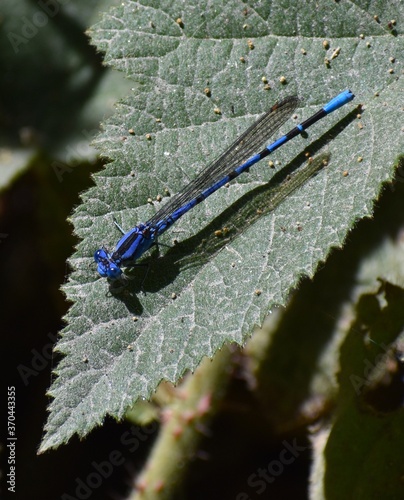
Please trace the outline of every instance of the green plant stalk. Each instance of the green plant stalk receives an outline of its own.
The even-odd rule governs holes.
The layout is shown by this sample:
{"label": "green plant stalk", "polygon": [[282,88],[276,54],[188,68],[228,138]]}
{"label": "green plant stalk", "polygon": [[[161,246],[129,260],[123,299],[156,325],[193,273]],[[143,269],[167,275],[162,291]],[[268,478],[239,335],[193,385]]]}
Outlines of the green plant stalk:
{"label": "green plant stalk", "polygon": [[231,375],[231,364],[232,348],[224,347],[211,359],[205,358],[193,375],[189,376],[179,391],[178,400],[170,407],[165,410],[165,415],[159,436],[143,472],[139,477],[136,483],[136,490],[129,498],[135,500],[171,499],[180,496],[178,490],[183,482],[183,477],[187,470],[187,466],[194,460],[198,460],[198,447],[203,435],[203,429],[207,427],[214,416],[227,388]]}

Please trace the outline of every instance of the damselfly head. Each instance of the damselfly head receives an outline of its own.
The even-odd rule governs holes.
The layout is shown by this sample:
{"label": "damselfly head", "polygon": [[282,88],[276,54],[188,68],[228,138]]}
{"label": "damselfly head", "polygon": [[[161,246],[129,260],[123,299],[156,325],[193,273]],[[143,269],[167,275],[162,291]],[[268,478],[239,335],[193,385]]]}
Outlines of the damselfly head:
{"label": "damselfly head", "polygon": [[101,277],[105,277],[111,280],[115,280],[119,279],[122,274],[121,268],[114,262],[109,253],[105,248],[101,248],[96,251],[94,255],[94,259],[97,264],[97,270]]}

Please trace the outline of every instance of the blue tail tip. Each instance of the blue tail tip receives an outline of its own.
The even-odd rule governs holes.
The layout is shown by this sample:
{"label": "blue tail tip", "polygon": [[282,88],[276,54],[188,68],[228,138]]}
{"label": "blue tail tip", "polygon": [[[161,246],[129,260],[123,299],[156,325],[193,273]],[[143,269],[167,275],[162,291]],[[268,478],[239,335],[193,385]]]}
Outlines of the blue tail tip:
{"label": "blue tail tip", "polygon": [[344,95],[348,102],[354,99],[355,96],[350,89],[346,89],[342,94]]}
{"label": "blue tail tip", "polygon": [[335,97],[325,105],[323,109],[327,114],[333,112],[354,99],[354,94],[348,89],[347,89]]}

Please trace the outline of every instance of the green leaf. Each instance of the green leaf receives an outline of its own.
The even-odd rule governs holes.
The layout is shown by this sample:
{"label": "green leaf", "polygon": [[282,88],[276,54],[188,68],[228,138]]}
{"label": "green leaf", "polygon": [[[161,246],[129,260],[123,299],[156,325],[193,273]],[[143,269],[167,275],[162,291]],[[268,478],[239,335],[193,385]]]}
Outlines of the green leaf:
{"label": "green leaf", "polygon": [[[161,380],[177,381],[187,370],[194,370],[204,356],[212,356],[226,342],[243,344],[274,304],[284,305],[290,292],[303,276],[312,276],[333,247],[340,247],[357,220],[370,215],[383,183],[391,179],[404,143],[398,124],[402,122],[403,65],[397,56],[403,51],[403,39],[373,19],[373,14],[358,6],[348,9],[341,2],[291,3],[279,1],[270,3],[210,2],[124,2],[108,14],[90,31],[94,44],[106,53],[105,62],[125,72],[134,81],[132,94],[118,105],[116,115],[107,121],[96,145],[111,162],[96,177],[96,186],[83,194],[83,201],[72,217],[76,233],[83,239],[70,262],[73,270],[65,291],[71,306],[58,348],[65,356],[57,368],[58,377],[49,392],[54,399],[41,451],[67,441],[75,433],[82,437],[109,414],[119,419],[138,398],[149,398]],[[297,111],[299,121],[308,117],[344,88],[350,88],[364,108],[359,119],[353,103],[311,128],[309,137],[299,137],[275,153],[276,174],[263,162],[186,214],[161,240],[160,257],[151,251],[138,262],[151,266],[141,291],[144,268],[130,270],[127,288],[109,290],[107,281],[98,277],[91,262],[94,251],[102,245],[112,249],[119,237],[111,219],[113,215],[126,230],[154,215],[161,202],[147,203],[148,198],[167,197],[180,189],[280,97],[297,93],[307,105]],[[317,154],[321,149],[332,154],[330,164],[311,179],[305,179],[304,153]],[[296,170],[302,185],[293,194],[287,186],[286,174]],[[398,1],[389,3],[384,14],[401,26]],[[264,76],[272,90],[265,90]],[[214,235],[221,229],[222,239]]]}
{"label": "green leaf", "polygon": [[[400,478],[400,453],[404,444],[402,401],[402,389],[397,393],[392,380],[401,378],[396,372],[400,369],[396,349],[403,341],[402,329],[404,320],[403,308],[404,290],[387,282],[382,282],[377,294],[370,293],[362,295],[358,301],[356,319],[342,345],[341,350],[339,380],[340,392],[337,397],[338,403],[322,459],[327,465],[323,470],[324,478],[316,483],[323,484],[325,492],[312,498],[342,498],[351,495],[359,499],[384,497],[389,498],[399,498],[402,490]],[[367,345],[359,331],[368,328],[368,336],[372,341]]]}

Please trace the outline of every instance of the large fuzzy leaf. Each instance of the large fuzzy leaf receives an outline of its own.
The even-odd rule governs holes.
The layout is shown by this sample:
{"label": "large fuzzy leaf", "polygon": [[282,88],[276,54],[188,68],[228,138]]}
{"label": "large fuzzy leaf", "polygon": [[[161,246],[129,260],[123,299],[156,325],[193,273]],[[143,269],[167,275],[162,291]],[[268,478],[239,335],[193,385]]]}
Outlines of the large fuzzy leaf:
{"label": "large fuzzy leaf", "polygon": [[[370,215],[383,183],[391,178],[404,141],[397,125],[402,122],[403,81],[398,53],[404,49],[402,35],[390,31],[359,5],[347,7],[343,2],[249,2],[148,2],[124,1],[91,30],[93,43],[106,53],[106,63],[125,72],[134,81],[132,94],[119,104],[115,116],[107,122],[97,144],[103,155],[112,161],[96,177],[96,186],[85,193],[71,220],[82,241],[71,261],[73,272],[64,290],[72,304],[58,348],[65,356],[58,368],[58,376],[50,391],[54,399],[42,450],[66,442],[73,433],[83,436],[110,414],[119,419],[138,398],[148,398],[163,378],[175,382],[188,370],[194,370],[203,356],[212,356],[225,342],[243,343],[274,304],[283,304],[302,276],[312,276],[333,247],[340,247],[358,219]],[[126,289],[109,291],[107,281],[98,277],[91,263],[93,252],[103,244],[112,249],[119,236],[112,222],[113,215],[126,230],[154,215],[161,202],[147,203],[178,191],[279,97],[297,93],[306,104],[296,112],[301,122],[347,86],[356,94],[356,102],[364,105],[360,119],[352,103],[311,128],[308,137],[299,137],[276,153],[276,174],[263,162],[187,214],[161,239],[160,256],[152,252],[139,261],[150,266],[142,291],[143,268],[132,271]],[[331,154],[331,162],[314,177],[307,180],[303,153],[318,154],[321,148]],[[386,19],[400,19],[399,0],[387,3]],[[292,193],[284,176],[296,169],[299,189]],[[214,232],[229,227],[220,240]]]}

